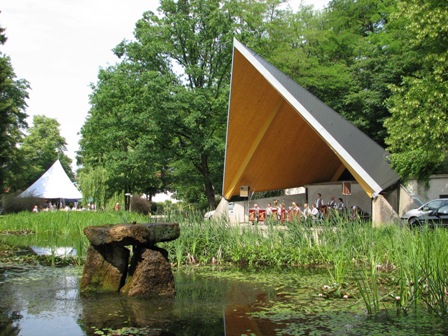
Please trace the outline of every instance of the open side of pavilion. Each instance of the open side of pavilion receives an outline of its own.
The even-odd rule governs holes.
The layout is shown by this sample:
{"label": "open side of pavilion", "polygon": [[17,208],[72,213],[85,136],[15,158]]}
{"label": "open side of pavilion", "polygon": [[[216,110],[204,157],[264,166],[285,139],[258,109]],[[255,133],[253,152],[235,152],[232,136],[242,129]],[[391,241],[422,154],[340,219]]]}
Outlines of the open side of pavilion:
{"label": "open side of pavilion", "polygon": [[387,152],[379,145],[336,112],[290,78],[261,57],[235,39],[234,42],[231,87],[228,116],[224,175],[223,180],[223,197],[229,201],[247,187],[256,192],[284,189],[319,183],[333,183],[344,180],[348,175],[356,181],[372,201],[372,219],[375,224],[388,221],[397,216],[397,205],[394,200],[398,199],[398,193],[400,177],[389,165]]}

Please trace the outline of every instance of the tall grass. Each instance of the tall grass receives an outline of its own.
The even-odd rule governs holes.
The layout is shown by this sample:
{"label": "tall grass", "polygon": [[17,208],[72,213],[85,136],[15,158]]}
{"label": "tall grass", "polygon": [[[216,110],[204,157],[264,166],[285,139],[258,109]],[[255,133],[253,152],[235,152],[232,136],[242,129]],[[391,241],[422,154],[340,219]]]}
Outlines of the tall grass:
{"label": "tall grass", "polygon": [[95,225],[134,222],[140,223],[160,221],[179,223],[181,231],[180,237],[174,241],[158,244],[169,251],[170,262],[178,267],[188,264],[202,265],[207,264],[222,264],[252,266],[325,267],[333,284],[351,289],[350,295],[363,302],[368,313],[377,314],[386,304],[405,314],[417,310],[423,304],[433,313],[439,316],[446,316],[448,311],[448,232],[444,229],[431,229],[411,230],[392,224],[376,228],[365,222],[347,222],[343,217],[330,222],[293,222],[280,225],[273,223],[266,225],[232,225],[224,220],[204,220],[201,212],[179,212],[171,210],[164,218],[152,219],[146,216],[125,212],[87,212],[23,213],[0,217],[0,240],[12,239],[4,233],[24,233],[20,241],[41,246],[74,246],[83,259],[88,243],[83,233],[83,227]]}

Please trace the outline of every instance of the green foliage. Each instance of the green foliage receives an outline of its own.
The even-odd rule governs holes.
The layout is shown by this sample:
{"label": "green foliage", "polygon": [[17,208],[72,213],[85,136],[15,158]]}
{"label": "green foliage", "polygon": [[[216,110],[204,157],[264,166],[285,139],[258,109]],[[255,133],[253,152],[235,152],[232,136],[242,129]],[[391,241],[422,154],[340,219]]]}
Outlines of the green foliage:
{"label": "green foliage", "polygon": [[[115,48],[115,54],[123,59],[118,65],[101,70],[91,98],[92,107],[88,119],[81,132],[82,136],[80,158],[85,167],[103,166],[109,173],[108,187],[112,192],[121,191],[133,193],[143,191],[150,195],[166,189],[176,190],[180,197],[201,207],[216,208],[216,190],[221,190],[226,123],[232,53],[232,39],[253,23],[263,22],[280,2],[256,3],[232,0],[210,1],[200,0],[187,2],[167,0],[161,2],[159,17],[148,11],[136,24],[135,41],[124,41]],[[257,33],[257,27],[253,26],[240,38],[248,40]]]}
{"label": "green foliage", "polygon": [[149,215],[151,211],[151,203],[145,199],[137,196],[135,196],[131,198],[131,211],[134,212],[145,215]]}
{"label": "green foliage", "polygon": [[33,117],[33,124],[29,129],[27,136],[24,138],[23,143],[19,150],[21,158],[21,167],[20,172],[13,181],[13,190],[25,189],[37,180],[45,171],[49,169],[54,162],[59,159],[68,176],[73,179],[74,175],[71,169],[71,159],[63,153],[66,149],[66,144],[65,140],[60,134],[60,123],[55,119],[37,115]]}
{"label": "green foliage", "polygon": [[82,137],[81,141],[80,160],[84,166],[85,176],[102,174],[106,176],[100,179],[91,177],[100,184],[91,186],[100,192],[101,201],[104,205],[105,197],[109,197],[116,192],[125,193],[145,193],[152,195],[166,188],[168,176],[165,164],[167,158],[156,144],[164,139],[157,139],[154,133],[155,126],[151,116],[157,105],[155,98],[158,94],[162,94],[169,88],[156,72],[149,71],[139,78],[137,74],[139,68],[124,63],[100,71],[98,84],[93,87],[94,91],[91,97],[92,108],[89,113],[89,118],[83,126],[81,131]]}
{"label": "green foliage", "polygon": [[20,193],[8,193],[2,196],[2,206],[6,214],[17,213],[23,211],[31,211],[36,204],[39,208],[43,208],[46,200],[32,197],[21,198],[17,195]]}
{"label": "green foliage", "polygon": [[[0,52],[0,148],[0,193],[14,186],[11,180],[21,165],[18,147],[21,143],[23,138],[23,131],[27,128],[25,108],[26,108],[26,100],[28,97],[29,83],[25,80],[21,79],[17,79],[9,57]],[[7,39],[4,33],[5,29],[0,26],[0,44],[3,45]]]}
{"label": "green foliage", "polygon": [[[108,171],[101,167],[89,169],[82,169],[79,174],[78,179],[80,188],[82,192],[84,204],[93,203],[95,204],[97,208],[101,208],[105,206],[109,197],[107,190]],[[92,202],[89,200],[92,199]]]}
{"label": "green foliage", "polygon": [[448,14],[448,8],[443,2],[432,0],[419,1],[413,0],[403,0],[399,2],[398,10],[393,18],[401,18],[405,23],[404,28],[409,33],[398,36],[401,44],[401,52],[407,56],[414,65],[413,71],[403,77],[402,82],[391,87],[393,94],[388,100],[389,105],[392,116],[385,123],[388,129],[389,135],[387,142],[391,155],[392,165],[404,179],[415,178],[425,180],[440,167],[446,158],[447,148],[445,144],[448,133],[445,125],[447,121],[448,97],[447,59],[448,53],[448,34],[445,22]]}

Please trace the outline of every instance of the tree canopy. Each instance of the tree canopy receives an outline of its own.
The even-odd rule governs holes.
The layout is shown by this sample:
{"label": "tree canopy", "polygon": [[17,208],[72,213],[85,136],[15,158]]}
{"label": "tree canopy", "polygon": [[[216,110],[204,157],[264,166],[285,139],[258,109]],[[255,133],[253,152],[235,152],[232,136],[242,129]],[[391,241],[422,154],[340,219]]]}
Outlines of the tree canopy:
{"label": "tree canopy", "polygon": [[[28,94],[29,85],[27,81],[22,79],[17,79],[9,57],[0,51],[0,146],[0,185],[2,192],[8,190],[12,187],[10,179],[10,175],[15,173],[20,161],[18,154],[18,148],[23,138],[23,132],[27,127],[26,119],[27,117],[25,110],[27,106],[26,101]],[[5,29],[0,26],[0,44],[3,45],[8,40],[4,33]]]}
{"label": "tree canopy", "polygon": [[56,119],[50,118],[40,115],[33,116],[33,125],[28,129],[17,154],[20,159],[17,161],[18,165],[13,171],[8,174],[9,178],[8,181],[12,187],[11,191],[22,190],[27,188],[39,178],[44,172],[50,168],[58,158],[67,174],[73,181],[74,175],[71,168],[71,164],[72,160],[63,152],[66,151],[66,141],[60,134],[59,129],[60,125]]}
{"label": "tree canopy", "polygon": [[411,71],[402,77],[402,81],[395,85],[391,86],[392,94],[387,100],[392,117],[385,121],[389,134],[386,141],[391,152],[391,158],[393,166],[404,179],[416,177],[425,181],[433,173],[438,171],[447,159],[448,115],[448,29],[446,22],[448,15],[448,5],[445,1],[429,0],[422,1],[410,0],[401,0],[398,5],[398,9],[394,16],[397,21],[402,21],[404,26],[395,35],[399,42],[400,53],[406,57],[412,66]]}
{"label": "tree canopy", "polygon": [[135,40],[121,42],[113,51],[121,59],[116,65],[100,70],[97,83],[92,86],[91,105],[88,118],[81,131],[82,138],[79,158],[86,176],[102,171],[107,172],[107,193],[145,193],[150,196],[165,190],[177,191],[179,197],[189,203],[205,203],[211,208],[216,207],[215,196],[221,192],[233,38],[238,39],[310,91],[389,151],[392,165],[403,178],[424,178],[440,169],[446,160],[446,145],[447,77],[446,61],[447,53],[447,4],[434,0],[332,0],[323,12],[302,4],[295,12],[281,0],[252,1],[248,0],[161,0],[158,13],[146,12],[135,25]]}

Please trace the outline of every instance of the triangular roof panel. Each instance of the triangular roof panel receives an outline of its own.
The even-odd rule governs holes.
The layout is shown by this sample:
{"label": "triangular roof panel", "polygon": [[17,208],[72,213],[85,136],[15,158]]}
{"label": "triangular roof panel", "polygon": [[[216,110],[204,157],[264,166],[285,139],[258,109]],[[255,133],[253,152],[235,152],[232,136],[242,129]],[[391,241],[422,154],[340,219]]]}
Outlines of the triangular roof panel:
{"label": "triangular roof panel", "polygon": [[313,183],[337,181],[345,169],[349,170],[368,195],[372,196],[379,193],[399,180],[399,176],[389,166],[385,150],[337,113],[283,73],[235,39],[234,46],[232,76],[228,118],[223,194],[228,199],[239,194],[240,186],[250,186],[252,191],[264,191],[289,188]]}
{"label": "triangular roof panel", "polygon": [[81,199],[82,195],[66,174],[59,160],[57,160],[42,176],[20,195],[20,197],[33,197],[49,199]]}

